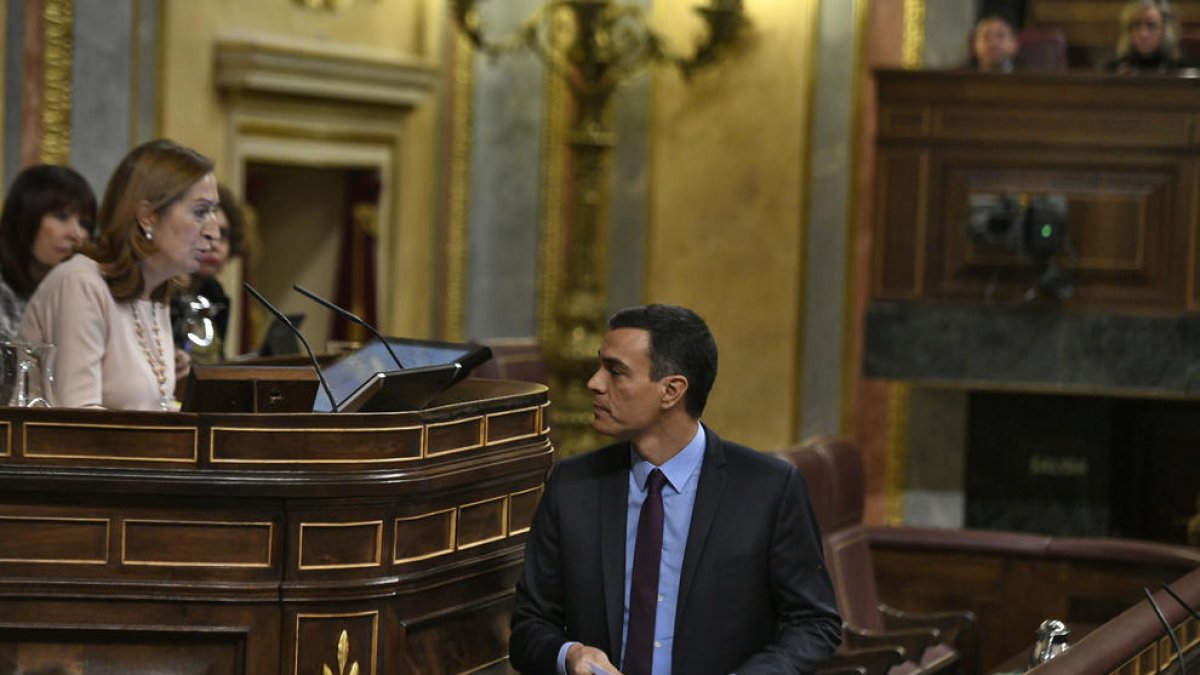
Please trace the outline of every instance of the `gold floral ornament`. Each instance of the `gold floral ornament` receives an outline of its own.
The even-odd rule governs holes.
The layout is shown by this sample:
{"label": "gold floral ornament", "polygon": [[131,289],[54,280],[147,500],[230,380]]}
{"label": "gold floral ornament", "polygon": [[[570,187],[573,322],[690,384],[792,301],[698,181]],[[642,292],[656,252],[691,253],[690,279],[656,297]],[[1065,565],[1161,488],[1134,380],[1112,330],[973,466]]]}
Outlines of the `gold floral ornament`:
{"label": "gold floral ornament", "polygon": [[[339,637],[337,647],[337,658],[338,666],[337,675],[358,675],[359,671],[359,663],[356,661],[350,665],[349,671],[346,670],[346,666],[349,656],[349,646],[348,631],[343,630]],[[323,664],[323,675],[334,675],[334,671],[327,664]]]}
{"label": "gold floral ornament", "polygon": [[[335,11],[343,9],[354,2],[354,0],[293,0],[296,4],[309,9],[329,11]],[[379,0],[371,0],[375,3]]]}

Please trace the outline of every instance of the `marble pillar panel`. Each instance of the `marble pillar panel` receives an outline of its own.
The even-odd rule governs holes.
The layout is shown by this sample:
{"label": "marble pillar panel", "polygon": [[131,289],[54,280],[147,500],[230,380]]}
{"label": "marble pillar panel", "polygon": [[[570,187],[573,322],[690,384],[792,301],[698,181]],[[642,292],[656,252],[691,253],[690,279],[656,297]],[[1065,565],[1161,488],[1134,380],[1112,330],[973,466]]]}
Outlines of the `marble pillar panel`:
{"label": "marble pillar panel", "polygon": [[1186,315],[1167,317],[1108,314],[1057,309],[966,307],[878,301],[867,307],[864,366],[866,376],[945,383],[982,388],[1123,392],[1132,395],[1193,395],[1200,392],[1200,316]]}
{"label": "marble pillar panel", "polygon": [[468,226],[469,254],[465,331],[470,338],[535,335],[540,171],[545,68],[531,52],[521,52],[494,59],[477,55],[475,62]]}
{"label": "marble pillar panel", "polygon": [[843,330],[846,325],[846,296],[847,292],[850,196],[855,90],[845,82],[855,83],[857,50],[854,2],[846,3],[821,3],[820,11],[813,108],[814,116],[809,163],[809,197],[804,264],[803,333],[803,354],[801,362],[800,437],[841,433],[843,367],[847,342]]}
{"label": "marble pillar panel", "polygon": [[927,0],[926,6],[925,49],[923,59],[924,66],[931,68],[950,68],[961,67],[969,61],[970,56],[969,47],[971,34],[977,17],[980,4],[979,0]]}
{"label": "marble pillar panel", "polygon": [[74,0],[74,38],[72,68],[72,97],[70,162],[89,182],[98,196],[102,193],[115,166],[131,147],[132,108],[130,78],[133,71],[134,23],[133,0]]}
{"label": "marble pillar panel", "polygon": [[650,113],[650,77],[642,75],[622,86],[614,100],[614,125],[617,140],[612,154],[610,186],[610,209],[608,265],[609,303],[612,310],[643,303],[646,228],[648,208],[647,166],[649,153],[647,132]]}

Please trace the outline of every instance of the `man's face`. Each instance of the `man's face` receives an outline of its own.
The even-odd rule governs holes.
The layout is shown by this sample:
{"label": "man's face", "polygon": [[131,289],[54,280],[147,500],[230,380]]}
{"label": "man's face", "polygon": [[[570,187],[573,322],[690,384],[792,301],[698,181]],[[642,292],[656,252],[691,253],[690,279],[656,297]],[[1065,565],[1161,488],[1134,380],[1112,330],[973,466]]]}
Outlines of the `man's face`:
{"label": "man's face", "polygon": [[1004,21],[997,19],[984,19],[977,27],[974,37],[974,51],[980,69],[986,71],[1002,69],[1007,61],[1015,57],[1019,49],[1019,44],[1013,31]]}
{"label": "man's face", "polygon": [[597,432],[625,440],[636,440],[642,433],[656,425],[663,416],[664,380],[651,379],[650,334],[646,330],[634,328],[617,328],[607,333],[599,353],[601,365],[586,384],[593,395],[594,428]]}

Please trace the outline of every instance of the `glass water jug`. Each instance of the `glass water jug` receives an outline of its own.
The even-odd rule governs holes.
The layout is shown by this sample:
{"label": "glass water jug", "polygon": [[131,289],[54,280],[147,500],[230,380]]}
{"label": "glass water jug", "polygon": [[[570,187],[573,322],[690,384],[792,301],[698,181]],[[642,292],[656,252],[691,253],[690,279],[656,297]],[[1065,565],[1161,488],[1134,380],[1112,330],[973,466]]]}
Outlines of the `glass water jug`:
{"label": "glass water jug", "polygon": [[52,344],[11,341],[0,342],[0,402],[7,406],[26,407],[51,407],[56,405],[54,397],[54,372],[53,367],[55,348]]}

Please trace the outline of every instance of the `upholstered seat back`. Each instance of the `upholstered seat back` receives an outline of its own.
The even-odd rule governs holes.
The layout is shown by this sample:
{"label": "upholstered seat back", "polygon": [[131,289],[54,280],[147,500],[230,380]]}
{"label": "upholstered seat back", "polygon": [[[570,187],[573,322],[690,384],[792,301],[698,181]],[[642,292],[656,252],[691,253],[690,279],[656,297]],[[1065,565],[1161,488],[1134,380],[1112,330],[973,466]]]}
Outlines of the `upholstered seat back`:
{"label": "upholstered seat back", "polygon": [[787,458],[800,469],[808,484],[818,522],[821,528],[827,564],[844,620],[851,625],[870,630],[884,630],[884,620],[879,608],[879,602],[867,535],[862,525],[865,496],[865,473],[862,452],[857,444],[843,438],[817,437],[786,451]]}
{"label": "upholstered seat back", "polygon": [[1025,70],[1048,71],[1062,71],[1068,68],[1068,47],[1066,37],[1062,27],[1032,26],[1024,28],[1020,35],[1020,58],[1022,66]]}

